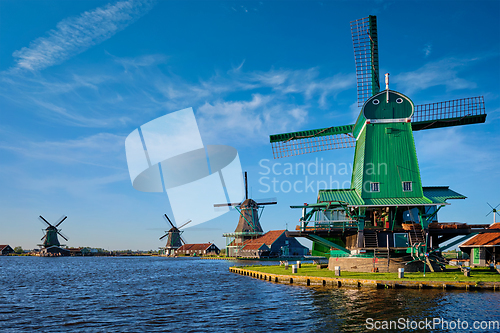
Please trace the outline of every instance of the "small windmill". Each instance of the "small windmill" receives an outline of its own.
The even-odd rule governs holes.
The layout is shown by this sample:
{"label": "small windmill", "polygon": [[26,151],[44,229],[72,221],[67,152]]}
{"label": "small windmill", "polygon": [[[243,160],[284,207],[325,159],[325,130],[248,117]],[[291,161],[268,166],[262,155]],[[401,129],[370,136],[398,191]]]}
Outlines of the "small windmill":
{"label": "small windmill", "polygon": [[500,213],[497,210],[497,209],[500,205],[499,203],[496,207],[492,207],[489,203],[487,203],[492,210],[486,215],[486,217],[490,215],[492,212],[493,214],[493,223],[496,223],[496,215],[498,214],[500,217]]}
{"label": "small windmill", "polygon": [[215,204],[214,207],[226,207],[228,206],[233,207],[238,211],[240,215],[237,227],[233,233],[223,234],[223,236],[232,239],[231,243],[237,246],[241,244],[248,239],[257,237],[263,234],[263,230],[260,223],[260,218],[266,205],[273,205],[278,203],[275,199],[266,199],[258,201],[248,198],[248,187],[247,172],[244,173],[245,191],[245,199],[239,203],[233,203]]}
{"label": "small windmill", "polygon": [[163,214],[165,218],[171,226],[171,227],[163,236],[159,238],[161,240],[168,236],[166,244],[164,248],[165,252],[165,255],[169,256],[174,255],[176,250],[186,243],[180,235],[184,232],[179,229],[184,227],[192,221],[190,220],[186,222],[179,227],[177,227],[172,223],[167,214]]}
{"label": "small windmill", "polygon": [[63,229],[57,229],[67,218],[67,216],[61,217],[58,222],[54,225],[48,222],[45,218],[40,215],[38,219],[49,226],[44,229],[45,235],[41,239],[45,243],[39,245],[46,249],[52,247],[59,247],[65,245],[61,245],[58,239],[58,235],[67,241],[68,241],[68,237],[62,234],[61,231]]}

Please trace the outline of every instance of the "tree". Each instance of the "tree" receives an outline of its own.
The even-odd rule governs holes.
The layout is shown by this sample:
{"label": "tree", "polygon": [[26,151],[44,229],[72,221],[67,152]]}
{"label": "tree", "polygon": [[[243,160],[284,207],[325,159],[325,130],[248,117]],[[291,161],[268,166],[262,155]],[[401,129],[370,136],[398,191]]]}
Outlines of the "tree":
{"label": "tree", "polygon": [[17,254],[22,254],[24,252],[21,246],[18,246],[14,248],[14,252]]}

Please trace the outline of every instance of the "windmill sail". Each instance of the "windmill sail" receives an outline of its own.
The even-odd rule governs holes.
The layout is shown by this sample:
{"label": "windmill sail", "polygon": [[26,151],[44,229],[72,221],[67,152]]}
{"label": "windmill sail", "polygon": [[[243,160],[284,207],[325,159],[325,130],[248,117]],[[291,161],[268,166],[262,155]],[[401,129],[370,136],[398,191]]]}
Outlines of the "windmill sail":
{"label": "windmill sail", "polygon": [[486,118],[484,100],[484,96],[479,96],[435,103],[419,105],[415,106],[415,110],[412,121],[412,127],[413,131],[436,128],[479,123],[484,123]]}
{"label": "windmill sail", "polygon": [[378,40],[376,16],[371,16],[351,22],[351,30],[353,42],[356,68],[358,106],[361,107],[368,98],[380,91],[379,74]]}
{"label": "windmill sail", "polygon": [[272,145],[273,153],[274,158],[280,158],[328,150],[354,147],[356,141],[352,134],[353,125],[346,125],[321,129],[273,135],[270,136],[270,141]]}

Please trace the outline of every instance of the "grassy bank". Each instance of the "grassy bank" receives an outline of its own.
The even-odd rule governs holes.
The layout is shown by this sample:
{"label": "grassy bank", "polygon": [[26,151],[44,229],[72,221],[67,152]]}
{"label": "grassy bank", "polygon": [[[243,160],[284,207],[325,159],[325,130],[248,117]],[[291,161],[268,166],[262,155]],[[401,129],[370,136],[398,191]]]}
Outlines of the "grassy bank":
{"label": "grassy bank", "polygon": [[[398,279],[397,273],[366,273],[341,271],[341,278],[352,279],[374,280],[417,281],[444,281],[467,282],[500,282],[500,274],[487,268],[473,268],[469,277],[464,276],[460,269],[451,269],[444,272],[426,272],[425,277],[422,272],[411,273],[405,272],[405,279]],[[281,275],[291,275],[317,277],[321,277],[336,278],[334,272],[327,269],[318,269],[316,265],[310,264],[303,264],[296,274],[292,274],[291,264],[287,271],[283,266],[249,266],[239,267],[249,270],[263,273]]]}

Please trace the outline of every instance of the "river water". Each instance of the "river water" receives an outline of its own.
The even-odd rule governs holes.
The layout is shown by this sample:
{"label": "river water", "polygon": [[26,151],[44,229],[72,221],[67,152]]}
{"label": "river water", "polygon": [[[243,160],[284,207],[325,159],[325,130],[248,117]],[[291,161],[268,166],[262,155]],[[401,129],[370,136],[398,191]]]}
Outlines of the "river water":
{"label": "river water", "polygon": [[[67,257],[54,258],[34,257],[0,257],[0,332],[220,332],[267,332],[274,331],[297,332],[366,332],[376,324],[383,328],[384,321],[393,321],[401,326],[393,330],[384,329],[379,331],[413,331],[416,326],[437,317],[448,322],[448,329],[442,324],[417,331],[422,332],[462,331],[493,332],[497,329],[473,329],[474,320],[485,328],[483,321],[500,321],[500,292],[486,291],[457,291],[393,289],[364,289],[305,287],[276,284],[230,273],[227,269],[236,262],[190,258],[138,257]],[[465,328],[464,320],[468,326],[468,330],[458,330],[457,326]]]}

